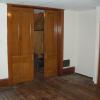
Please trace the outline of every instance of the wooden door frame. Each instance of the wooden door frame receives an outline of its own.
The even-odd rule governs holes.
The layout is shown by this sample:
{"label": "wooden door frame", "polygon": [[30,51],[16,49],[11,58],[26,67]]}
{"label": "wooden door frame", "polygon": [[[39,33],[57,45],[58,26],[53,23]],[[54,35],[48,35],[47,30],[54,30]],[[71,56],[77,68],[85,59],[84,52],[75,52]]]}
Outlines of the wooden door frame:
{"label": "wooden door frame", "polygon": [[63,57],[64,43],[64,10],[58,10],[59,14],[58,12],[58,44],[57,42],[58,46],[58,49],[57,47],[58,51],[58,75],[62,75],[63,73],[63,69],[62,71],[63,67]]}
{"label": "wooden door frame", "polygon": [[98,76],[97,79],[98,77],[97,82],[97,86],[100,87],[100,23],[99,25],[99,51],[98,64]]}
{"label": "wooden door frame", "polygon": [[[9,15],[7,13],[7,32],[8,32],[7,35],[7,40],[8,54],[8,76],[9,74],[8,79],[8,84],[11,85],[12,85],[12,79],[13,81],[12,77],[13,79],[12,75],[13,77],[12,70],[12,55],[11,57],[12,48],[11,50],[12,46],[11,44],[12,42],[11,41],[13,37],[12,36],[12,35],[8,33],[12,32],[11,28],[9,28],[9,24],[12,24],[8,21],[11,21],[8,19]],[[10,9],[8,5],[7,8],[7,12],[8,13]]]}
{"label": "wooden door frame", "polygon": [[[58,53],[58,58],[57,56],[58,60],[58,75],[62,75],[63,61],[63,40],[64,26],[64,10],[63,9],[59,9],[46,7],[31,6],[27,6],[23,5],[25,6],[21,5],[9,4],[7,6],[7,10],[8,12],[11,8],[16,7],[21,7],[30,8],[30,7],[34,9],[38,9],[49,10],[55,10],[59,12],[58,15],[58,27],[59,25],[58,30],[58,34],[57,45],[58,43],[57,47]],[[11,28],[10,30],[9,28],[7,36],[8,46],[8,67],[9,79],[8,77],[9,83],[8,81],[9,85],[12,85],[13,74],[12,73],[12,62],[11,51],[12,53],[11,46],[12,48],[11,41],[12,37],[11,34],[8,34],[11,32]],[[8,23],[7,25],[7,30],[8,28]],[[8,22],[9,24],[9,20],[7,20]]]}
{"label": "wooden door frame", "polygon": [[64,9],[55,8],[51,7],[47,7],[35,6],[24,5],[12,4],[8,4],[10,3],[7,4],[8,8],[10,7],[14,7],[27,8],[39,9],[44,10],[63,10],[64,12]]}
{"label": "wooden door frame", "polygon": [[98,75],[97,86],[100,87],[100,46],[99,49],[99,57],[98,70]]}

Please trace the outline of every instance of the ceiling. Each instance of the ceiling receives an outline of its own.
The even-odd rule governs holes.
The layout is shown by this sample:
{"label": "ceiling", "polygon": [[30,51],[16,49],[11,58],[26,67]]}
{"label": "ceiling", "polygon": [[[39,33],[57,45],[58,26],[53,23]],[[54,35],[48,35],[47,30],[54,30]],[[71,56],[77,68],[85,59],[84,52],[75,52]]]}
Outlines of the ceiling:
{"label": "ceiling", "polygon": [[[94,9],[98,6],[100,6],[100,0],[6,0],[7,1],[7,3],[19,4],[28,5],[43,6],[48,7],[61,8],[65,9],[78,10],[85,10]],[[6,1],[4,0],[2,0],[0,1]]]}

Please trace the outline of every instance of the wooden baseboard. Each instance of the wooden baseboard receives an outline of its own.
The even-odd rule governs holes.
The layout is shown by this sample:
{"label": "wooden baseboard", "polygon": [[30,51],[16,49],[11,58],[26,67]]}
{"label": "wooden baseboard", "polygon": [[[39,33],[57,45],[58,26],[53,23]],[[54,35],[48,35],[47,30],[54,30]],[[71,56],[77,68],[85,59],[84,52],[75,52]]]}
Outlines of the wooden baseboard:
{"label": "wooden baseboard", "polygon": [[9,81],[8,79],[1,79],[0,82],[0,87],[3,86],[8,86],[9,84],[8,85]]}
{"label": "wooden baseboard", "polygon": [[71,74],[75,73],[75,67],[68,67],[70,68],[66,68],[62,69],[62,74],[65,75]]}

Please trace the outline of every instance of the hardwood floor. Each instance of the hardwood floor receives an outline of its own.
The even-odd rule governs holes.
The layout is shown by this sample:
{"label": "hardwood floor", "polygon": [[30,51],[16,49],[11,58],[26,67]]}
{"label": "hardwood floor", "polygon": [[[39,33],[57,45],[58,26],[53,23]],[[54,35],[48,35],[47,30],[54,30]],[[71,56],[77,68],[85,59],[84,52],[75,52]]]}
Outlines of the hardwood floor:
{"label": "hardwood floor", "polygon": [[35,80],[32,82],[21,84],[11,87],[4,87],[0,88],[0,100],[100,100],[100,89],[94,86],[93,82],[91,81],[93,80],[87,77],[76,74],[74,74],[72,75],[64,76],[52,78],[45,80]]}

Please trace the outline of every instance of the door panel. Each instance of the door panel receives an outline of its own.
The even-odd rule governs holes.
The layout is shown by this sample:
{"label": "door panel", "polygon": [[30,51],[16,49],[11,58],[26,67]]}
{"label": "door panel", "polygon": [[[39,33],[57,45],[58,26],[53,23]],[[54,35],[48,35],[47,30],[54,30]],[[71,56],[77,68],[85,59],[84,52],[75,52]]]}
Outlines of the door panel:
{"label": "door panel", "polygon": [[51,58],[46,59],[46,61],[44,69],[44,76],[47,77],[56,76],[57,74],[57,57],[55,56],[56,57],[51,56],[53,57]]}
{"label": "door panel", "polygon": [[24,58],[22,57],[13,57],[13,83],[18,83],[27,81],[31,81],[33,78],[33,70],[32,65],[33,67],[32,59],[32,55],[31,57],[29,56],[25,57]]}
{"label": "door panel", "polygon": [[21,41],[21,56],[32,55],[34,51],[32,47],[33,47],[32,45],[32,41],[33,37],[32,39],[33,33],[33,28],[32,30],[33,26],[33,22],[34,24],[33,19],[33,15],[32,10],[26,11],[24,10],[23,14],[22,15],[22,19],[23,17],[22,22],[22,28]]}
{"label": "door panel", "polygon": [[12,28],[11,32],[9,32],[10,36],[12,33],[12,40],[10,49],[12,49],[12,52],[10,56],[11,56],[12,60],[11,59],[12,63],[11,67],[12,69],[12,81],[14,84],[28,81],[33,80],[34,76],[34,64],[33,53],[34,51],[32,43],[33,42],[32,38],[33,34],[32,30],[33,20],[33,14],[32,9],[20,8],[14,7],[16,8],[10,8],[9,13],[10,11],[11,17],[10,19],[8,17],[8,21],[9,19],[11,23],[9,27],[10,28]]}
{"label": "door panel", "polygon": [[20,41],[21,27],[20,19],[21,15],[20,17],[21,14],[22,13],[16,10],[11,11],[8,12],[10,15],[9,19],[10,17],[11,21],[10,20],[11,24],[10,24],[12,29],[10,34],[11,34],[13,38],[12,39],[12,43],[11,41],[12,45],[12,49],[13,47],[12,52],[12,56],[16,56],[20,55]]}
{"label": "door panel", "polygon": [[57,11],[55,11],[47,10],[45,13],[45,22],[44,37],[44,77],[49,77],[58,75],[57,74],[57,66],[58,68],[57,61]]}
{"label": "door panel", "polygon": [[33,47],[34,41],[32,40],[33,38],[32,39],[33,35],[33,31],[32,30],[34,21],[33,23],[33,9],[28,9],[30,10],[24,9],[24,12],[22,14],[22,19],[23,17],[22,22],[22,28],[21,39],[20,44],[21,42],[21,47],[19,48],[21,48],[20,52],[21,50],[21,55],[20,55],[22,60],[24,60],[20,63],[20,67],[22,67],[24,73],[22,75],[22,79],[21,77],[22,80],[20,81],[24,81],[33,80],[34,74],[33,75],[34,71],[34,59],[33,54],[34,50]]}

